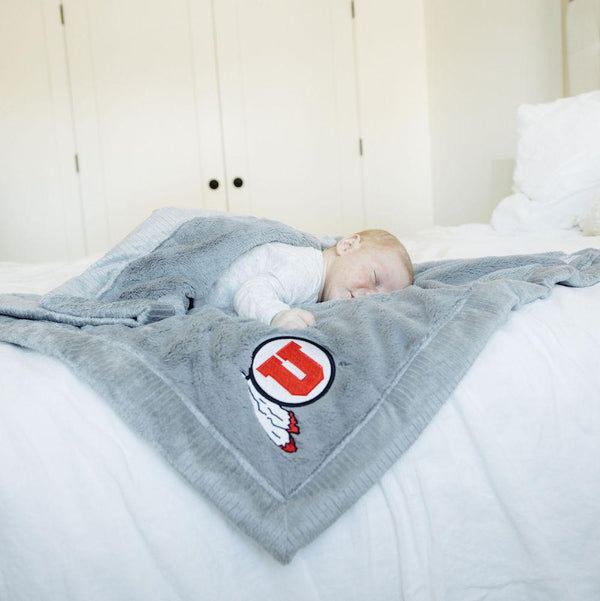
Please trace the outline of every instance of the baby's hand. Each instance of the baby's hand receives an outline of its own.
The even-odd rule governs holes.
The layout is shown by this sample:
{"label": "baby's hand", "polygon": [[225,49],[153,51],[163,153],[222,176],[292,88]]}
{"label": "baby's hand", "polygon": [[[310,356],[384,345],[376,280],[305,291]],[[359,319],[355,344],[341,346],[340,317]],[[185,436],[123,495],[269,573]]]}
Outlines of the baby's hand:
{"label": "baby's hand", "polygon": [[271,322],[271,325],[277,327],[282,327],[294,329],[300,329],[315,325],[316,321],[314,316],[311,312],[301,309],[290,309],[282,311],[275,315]]}

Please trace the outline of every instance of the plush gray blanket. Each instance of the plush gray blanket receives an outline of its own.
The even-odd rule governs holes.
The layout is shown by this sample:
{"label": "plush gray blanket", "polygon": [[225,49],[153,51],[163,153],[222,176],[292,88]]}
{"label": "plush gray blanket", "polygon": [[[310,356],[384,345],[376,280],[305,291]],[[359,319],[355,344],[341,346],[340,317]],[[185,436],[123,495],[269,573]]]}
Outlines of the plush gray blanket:
{"label": "plush gray blanket", "polygon": [[416,439],[465,374],[496,328],[520,305],[548,296],[555,285],[588,286],[600,281],[600,251],[590,249],[568,256],[559,253],[437,262],[417,265],[415,285],[398,292],[310,306],[318,326],[301,331],[277,329],[203,305],[202,297],[225,267],[249,248],[271,240],[319,247],[316,239],[271,221],[171,209],[160,211],[88,271],[45,296],[0,295],[0,339],[60,358],[104,397],[127,424],[150,443],[230,519],[283,563],[289,561],[297,550],[315,538],[366,491]]}

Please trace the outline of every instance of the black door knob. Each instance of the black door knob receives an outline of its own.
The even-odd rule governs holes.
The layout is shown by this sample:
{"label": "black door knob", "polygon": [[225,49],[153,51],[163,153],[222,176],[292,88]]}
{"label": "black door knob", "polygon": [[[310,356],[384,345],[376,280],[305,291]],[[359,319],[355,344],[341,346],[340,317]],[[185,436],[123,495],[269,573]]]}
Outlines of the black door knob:
{"label": "black door knob", "polygon": [[209,187],[214,190],[215,190],[219,187],[219,183],[218,180],[212,179],[209,183]]}
{"label": "black door knob", "polygon": [[237,188],[239,188],[243,186],[243,180],[240,178],[238,177],[233,180],[233,185]]}

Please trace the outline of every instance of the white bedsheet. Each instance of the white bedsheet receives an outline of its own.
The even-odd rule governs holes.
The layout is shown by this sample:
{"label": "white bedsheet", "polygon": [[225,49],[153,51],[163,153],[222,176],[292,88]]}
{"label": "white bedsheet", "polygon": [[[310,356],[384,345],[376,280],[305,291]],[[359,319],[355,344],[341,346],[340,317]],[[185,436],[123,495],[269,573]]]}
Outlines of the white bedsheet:
{"label": "white bedsheet", "polygon": [[[453,395],[415,444],[361,500],[287,566],[282,566],[234,528],[158,456],[126,428],[102,400],[56,360],[0,343],[0,599],[10,601],[106,600],[417,601],[535,601],[600,600],[600,380],[600,286],[586,289],[557,288],[549,299],[526,306],[497,331]],[[524,238],[500,238],[485,225],[434,229],[405,241],[415,261],[438,258],[600,247],[600,239],[584,238],[572,232]],[[85,266],[85,260],[74,267],[55,265],[50,269],[31,266],[0,265],[0,290],[42,292]]]}

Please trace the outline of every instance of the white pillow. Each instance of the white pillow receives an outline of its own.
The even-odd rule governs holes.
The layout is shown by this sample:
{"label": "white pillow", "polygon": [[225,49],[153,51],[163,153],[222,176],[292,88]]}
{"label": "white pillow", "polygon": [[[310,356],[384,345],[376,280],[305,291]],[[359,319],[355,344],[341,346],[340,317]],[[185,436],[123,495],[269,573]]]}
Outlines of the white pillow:
{"label": "white pillow", "polygon": [[[518,145],[516,163],[513,179],[513,191],[519,198],[521,215],[527,215],[527,219],[521,220],[515,211],[514,198],[510,197],[501,202],[494,213],[491,223],[498,229],[544,229],[580,227],[590,207],[600,194],[600,90],[561,100],[550,103],[534,105],[522,105],[518,111]],[[535,215],[535,224],[530,218]]]}
{"label": "white pillow", "polygon": [[546,203],[533,201],[521,193],[516,193],[503,199],[492,213],[491,226],[500,233],[512,233],[542,231],[561,229],[570,229],[573,225],[573,214],[570,204],[557,201]]}

